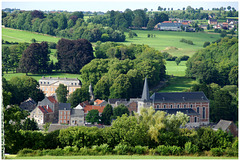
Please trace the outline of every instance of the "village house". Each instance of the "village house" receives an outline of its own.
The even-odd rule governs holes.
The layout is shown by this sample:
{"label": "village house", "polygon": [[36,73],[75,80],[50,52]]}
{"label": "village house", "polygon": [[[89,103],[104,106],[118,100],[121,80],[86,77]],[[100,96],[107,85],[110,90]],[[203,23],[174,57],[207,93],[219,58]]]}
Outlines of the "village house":
{"label": "village house", "polygon": [[208,24],[211,25],[217,25],[218,24],[217,19],[211,19],[211,17],[208,21]]}
{"label": "village house", "polygon": [[210,113],[209,105],[209,101],[203,92],[183,92],[161,93],[154,93],[150,98],[147,80],[145,77],[144,89],[143,87],[143,89],[142,98],[138,100],[138,111],[139,113],[141,108],[147,108],[152,107],[157,111],[164,111],[168,113],[174,113],[174,114],[178,111],[182,112],[187,115],[190,116],[190,122],[189,120],[188,126],[196,127],[202,125],[208,125],[209,123],[209,111]]}
{"label": "village house", "polygon": [[42,77],[39,81],[40,88],[39,86],[39,88],[43,91],[46,96],[50,96],[54,95],[56,90],[60,84],[65,84],[63,85],[67,86],[67,90],[69,91],[68,95],[69,95],[75,91],[76,89],[81,88],[81,81],[79,79],[75,78],[62,78],[56,77],[58,78],[46,77]]}
{"label": "village house", "polygon": [[238,138],[238,130],[237,126],[232,122],[234,121],[220,120],[217,125],[212,129],[216,131],[219,129],[223,130],[224,131],[230,133],[235,137],[237,136]]}
{"label": "village house", "polygon": [[69,103],[60,103],[59,106],[59,112],[58,123],[61,124],[70,124],[71,118],[70,119],[71,111],[71,104]]}
{"label": "village house", "polygon": [[70,124],[71,125],[84,126],[84,110],[80,107],[82,106],[77,106],[76,108],[72,109],[71,108],[70,121],[71,119]]}
{"label": "village house", "polygon": [[21,103],[19,107],[23,110],[26,110],[30,112],[34,110],[36,108],[37,104],[32,98],[28,98],[28,99]]}
{"label": "village house", "polygon": [[29,117],[30,119],[34,119],[38,124],[45,124],[47,122],[52,122],[52,121],[54,118],[54,114],[51,108],[47,105],[48,106],[38,106],[31,112]]}

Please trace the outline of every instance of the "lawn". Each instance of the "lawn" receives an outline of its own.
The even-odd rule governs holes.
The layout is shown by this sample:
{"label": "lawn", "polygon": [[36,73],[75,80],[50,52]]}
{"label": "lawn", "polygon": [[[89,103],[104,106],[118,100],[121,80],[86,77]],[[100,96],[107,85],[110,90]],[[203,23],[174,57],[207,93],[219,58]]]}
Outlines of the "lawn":
{"label": "lawn", "polygon": [[199,156],[160,156],[154,155],[156,156],[146,155],[114,155],[96,156],[45,156],[27,157],[16,157],[16,155],[9,155],[5,157],[7,158],[5,159],[239,159],[236,157],[217,157]]}
{"label": "lawn", "polygon": [[[136,44],[144,44],[149,45],[149,46],[161,51],[165,51],[173,55],[173,56],[177,56],[186,55],[191,56],[198,50],[203,48],[203,46],[204,42],[208,41],[212,42],[220,38],[220,34],[211,34],[203,32],[196,32],[198,33],[192,32],[185,32],[165,31],[157,31],[137,30],[132,30],[137,33],[138,37],[133,37],[135,38],[130,39],[127,32],[125,32],[126,38],[126,42],[123,42],[123,44],[130,45],[131,43]],[[193,41],[194,45],[190,45],[182,42],[179,42],[182,38]],[[150,34],[156,35],[156,37],[148,38],[147,35]]]}
{"label": "lawn", "polygon": [[185,90],[190,89],[191,86],[197,83],[196,80],[190,78],[182,77],[175,77],[175,76],[170,78],[168,83],[166,87],[160,90],[159,92],[183,92]]}
{"label": "lawn", "polygon": [[186,64],[187,61],[181,61],[181,63],[177,66],[175,61],[166,61],[166,73],[167,75],[180,76],[185,76]]}
{"label": "lawn", "polygon": [[[64,77],[71,78],[77,78],[81,80],[81,78],[80,74],[76,74],[62,73],[58,73],[42,74],[33,74],[29,73],[28,76],[30,76],[38,81],[44,76],[45,77],[55,77],[66,78]],[[9,74],[4,73],[3,77],[7,80],[9,81],[12,77],[27,75],[24,73],[7,73]]]}
{"label": "lawn", "polygon": [[2,28],[2,39],[6,41],[13,42],[26,42],[31,43],[31,41],[33,38],[40,42],[44,41],[53,42],[57,43],[60,38],[59,38],[52,36],[44,34],[32,32],[29,31],[19,30],[8,28]]}

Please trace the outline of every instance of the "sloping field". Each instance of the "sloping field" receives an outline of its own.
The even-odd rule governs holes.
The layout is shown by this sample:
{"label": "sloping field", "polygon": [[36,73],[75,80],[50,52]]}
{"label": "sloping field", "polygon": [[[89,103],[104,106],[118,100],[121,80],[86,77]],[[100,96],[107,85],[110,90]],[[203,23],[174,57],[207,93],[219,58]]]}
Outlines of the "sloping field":
{"label": "sloping field", "polygon": [[31,43],[31,41],[33,38],[40,42],[44,41],[53,42],[57,43],[60,38],[59,38],[52,36],[47,35],[33,32],[21,30],[19,30],[8,28],[2,28],[2,39],[6,41],[13,42],[26,42]]}
{"label": "sloping field", "polygon": [[[126,37],[126,41],[122,44],[130,45],[131,43],[136,44],[144,44],[149,45],[149,46],[161,51],[165,51],[169,53],[174,56],[178,56],[185,55],[191,56],[198,50],[202,48],[203,48],[203,43],[207,41],[212,42],[220,38],[220,34],[211,34],[203,32],[204,33],[198,32],[186,32],[166,31],[155,31],[137,30],[133,30],[133,32],[136,32],[138,36],[131,39],[128,37],[128,33],[126,31],[125,33]],[[182,42],[179,42],[182,38],[193,41],[194,45],[190,45]],[[149,39],[146,35],[151,34],[155,35],[155,37],[150,37]]]}

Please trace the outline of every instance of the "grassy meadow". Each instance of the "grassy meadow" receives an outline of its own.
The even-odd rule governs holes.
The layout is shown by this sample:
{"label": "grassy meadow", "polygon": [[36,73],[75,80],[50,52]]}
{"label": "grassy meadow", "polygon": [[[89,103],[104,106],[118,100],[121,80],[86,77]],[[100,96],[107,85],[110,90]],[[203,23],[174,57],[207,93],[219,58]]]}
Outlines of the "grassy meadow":
{"label": "grassy meadow", "polygon": [[[125,32],[126,37],[126,41],[122,44],[130,45],[131,43],[136,44],[144,44],[149,45],[149,46],[161,51],[165,51],[169,53],[174,56],[178,56],[185,55],[191,56],[198,50],[202,48],[203,48],[203,43],[207,41],[212,42],[220,38],[220,34],[211,34],[203,32],[196,33],[194,32],[186,32],[166,31],[156,31],[136,30],[132,30],[137,33],[138,37],[130,38],[129,39],[128,34],[129,33]],[[179,42],[182,38],[193,41],[194,45],[190,45],[182,42]],[[152,34],[156,36],[151,38],[146,37],[148,34]]]}
{"label": "grassy meadow", "polygon": [[238,157],[222,157],[224,156],[218,157],[198,156],[167,156],[149,155],[111,155],[93,156],[46,156],[24,157],[18,157],[15,155],[10,155],[6,156],[6,159],[22,159],[20,160],[27,159],[172,159],[192,159],[190,160],[197,159],[238,159]]}

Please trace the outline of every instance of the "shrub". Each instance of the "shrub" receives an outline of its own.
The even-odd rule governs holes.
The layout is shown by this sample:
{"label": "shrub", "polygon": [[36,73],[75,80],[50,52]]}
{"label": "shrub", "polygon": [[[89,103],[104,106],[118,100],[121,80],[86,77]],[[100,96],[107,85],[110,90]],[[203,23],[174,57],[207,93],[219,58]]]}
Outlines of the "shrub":
{"label": "shrub", "polygon": [[176,146],[170,146],[168,147],[172,155],[181,155],[182,149],[180,147]]}
{"label": "shrub", "polygon": [[194,154],[198,152],[199,151],[198,147],[190,142],[186,142],[188,143],[185,143],[185,152],[188,154]]}
{"label": "shrub", "polygon": [[227,147],[227,149],[225,151],[226,156],[230,157],[233,156],[238,156],[238,151],[235,150],[229,147]]}
{"label": "shrub", "polygon": [[55,148],[57,149],[50,149],[46,151],[48,152],[44,155],[58,156],[64,156],[64,154],[65,154],[63,149],[59,148]]}
{"label": "shrub", "polygon": [[155,155],[156,151],[156,150],[152,148],[148,150],[150,156],[151,155]]}
{"label": "shrub", "polygon": [[19,156],[26,156],[33,155],[34,151],[34,150],[26,148],[25,148],[21,150],[16,154]]}
{"label": "shrub", "polygon": [[111,151],[111,149],[110,149],[108,144],[101,144],[100,146],[96,145],[92,146],[92,150],[99,153],[100,155],[104,155],[110,153]]}
{"label": "shrub", "polygon": [[143,146],[137,145],[139,146],[135,146],[133,150],[135,154],[146,154],[148,150],[148,146]]}
{"label": "shrub", "polygon": [[170,151],[168,147],[164,145],[161,145],[156,148],[156,152],[161,155],[169,155],[170,153]]}
{"label": "shrub", "polygon": [[52,49],[56,49],[56,46],[57,44],[53,42],[50,42],[49,44],[49,48]]}
{"label": "shrub", "polygon": [[64,146],[63,152],[64,150],[64,154],[70,154],[74,152],[78,152],[78,147],[76,146],[70,147],[72,146],[66,146],[65,148]]}
{"label": "shrub", "polygon": [[190,56],[184,55],[180,57],[181,59],[181,61],[186,61],[190,58],[188,57]]}
{"label": "shrub", "polygon": [[125,155],[129,153],[131,153],[131,147],[127,146],[129,145],[121,144],[121,143],[117,145],[117,147],[116,145],[113,151],[119,155]]}
{"label": "shrub", "polygon": [[210,45],[210,42],[204,42],[203,46],[204,48]]}
{"label": "shrub", "polygon": [[225,151],[221,148],[212,148],[210,151],[211,155],[214,156],[222,156],[224,152]]}

